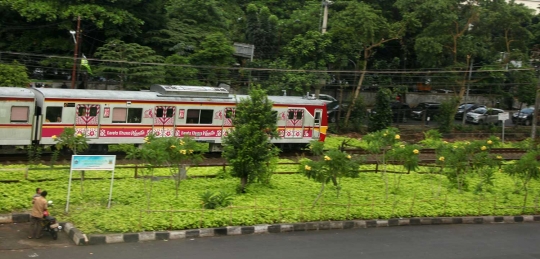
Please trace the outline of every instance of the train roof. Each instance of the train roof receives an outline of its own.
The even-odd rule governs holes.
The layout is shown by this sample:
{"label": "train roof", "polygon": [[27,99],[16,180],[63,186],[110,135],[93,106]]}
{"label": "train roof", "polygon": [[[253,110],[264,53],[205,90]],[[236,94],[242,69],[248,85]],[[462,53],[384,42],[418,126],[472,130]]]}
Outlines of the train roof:
{"label": "train roof", "polygon": [[[192,95],[194,96],[179,95],[163,94],[159,92],[151,91],[132,91],[110,90],[78,89],[44,88],[32,88],[46,99],[73,99],[104,100],[127,101],[152,101],[161,102],[165,101],[178,102],[199,102],[203,101],[207,102],[234,103],[243,98],[249,98],[249,95],[233,95],[231,94],[223,95],[223,91],[217,96],[211,94],[207,95]],[[307,99],[300,96],[268,96],[269,101],[270,100],[275,104],[290,104],[313,105],[323,105],[326,103],[320,100]]]}
{"label": "train roof", "polygon": [[0,97],[4,97],[23,98],[34,98],[34,94],[31,90],[27,88],[9,87],[0,87]]}

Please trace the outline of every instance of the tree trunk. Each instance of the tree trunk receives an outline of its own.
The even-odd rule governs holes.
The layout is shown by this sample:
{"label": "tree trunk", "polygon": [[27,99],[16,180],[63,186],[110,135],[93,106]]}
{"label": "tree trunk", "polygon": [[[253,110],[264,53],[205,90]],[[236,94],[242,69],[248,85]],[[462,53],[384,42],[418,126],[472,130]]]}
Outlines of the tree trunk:
{"label": "tree trunk", "polygon": [[358,97],[361,88],[367,71],[367,64],[369,56],[368,53],[369,53],[367,49],[365,49],[364,52],[364,57],[363,66],[360,78],[357,86],[352,100],[351,103],[348,108],[344,123],[345,127],[349,124],[348,123],[350,116],[352,110]]}
{"label": "tree trunk", "polygon": [[312,209],[318,201],[322,195],[324,191],[325,187],[325,183],[323,182],[319,193],[315,200],[314,201],[312,205]]}
{"label": "tree trunk", "polygon": [[245,176],[240,178],[241,182],[241,193],[245,193],[245,189],[248,181],[248,178]]}

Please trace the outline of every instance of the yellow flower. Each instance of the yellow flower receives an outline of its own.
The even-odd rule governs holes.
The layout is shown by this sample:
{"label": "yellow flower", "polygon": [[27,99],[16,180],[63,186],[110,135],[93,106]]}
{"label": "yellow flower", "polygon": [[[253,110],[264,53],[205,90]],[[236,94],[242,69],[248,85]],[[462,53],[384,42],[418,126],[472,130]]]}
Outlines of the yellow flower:
{"label": "yellow flower", "polygon": [[193,152],[193,150],[189,150],[189,154],[192,154]]}
{"label": "yellow flower", "polygon": [[483,149],[483,151],[487,149],[487,147],[486,146],[482,146],[481,149],[482,151]]}
{"label": "yellow flower", "polygon": [[503,157],[499,155],[497,155],[496,158],[500,160],[504,158]]}
{"label": "yellow flower", "polygon": [[305,170],[309,170],[307,171],[311,170],[311,167],[307,165],[305,165]]}
{"label": "yellow flower", "polygon": [[413,152],[415,154],[419,154],[420,153],[418,149],[414,149]]}
{"label": "yellow flower", "polygon": [[395,135],[395,139],[398,140],[400,139],[400,135]]}
{"label": "yellow flower", "polygon": [[330,161],[332,159],[328,156],[326,156],[323,158],[327,161]]}
{"label": "yellow flower", "polygon": [[57,138],[57,137],[58,136],[54,135],[50,137],[54,140],[58,139]]}
{"label": "yellow flower", "polygon": [[180,153],[185,155],[186,154],[186,150],[181,150],[179,151]]}
{"label": "yellow flower", "polygon": [[385,133],[382,135],[386,137],[388,135]]}
{"label": "yellow flower", "polygon": [[347,155],[347,158],[350,159],[351,159],[351,155]]}
{"label": "yellow flower", "polygon": [[145,142],[149,143],[149,139],[150,138],[146,137],[144,139]]}
{"label": "yellow flower", "polygon": [[82,137],[82,134],[80,133],[76,135],[78,136],[76,137]]}
{"label": "yellow flower", "polygon": [[493,141],[492,140],[488,140],[487,143],[489,145],[493,144]]}
{"label": "yellow flower", "polygon": [[170,148],[173,149],[177,147],[175,145],[171,145]]}
{"label": "yellow flower", "polygon": [[182,146],[186,143],[185,142],[181,140],[180,143],[181,147]]}
{"label": "yellow flower", "polygon": [[440,156],[438,160],[442,162],[444,162],[445,159],[444,156],[441,156],[441,158]]}
{"label": "yellow flower", "polygon": [[405,145],[400,145],[399,147],[401,148],[405,148]]}

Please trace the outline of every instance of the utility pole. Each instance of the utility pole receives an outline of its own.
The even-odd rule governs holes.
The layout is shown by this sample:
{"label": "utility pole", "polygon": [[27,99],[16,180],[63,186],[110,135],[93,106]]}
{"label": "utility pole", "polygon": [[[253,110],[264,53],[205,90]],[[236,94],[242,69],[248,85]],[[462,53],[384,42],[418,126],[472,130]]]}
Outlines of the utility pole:
{"label": "utility pole", "polygon": [[77,67],[78,51],[80,35],[80,16],[78,16],[77,19],[77,28],[75,32],[76,35],[73,35],[74,34],[73,31],[70,31],[74,37],[75,42],[74,59],[72,71],[72,77],[71,88],[74,89],[76,88]]}
{"label": "utility pole", "polygon": [[[469,62],[470,62],[469,72],[467,84],[464,102],[466,104],[469,98],[470,83],[472,78],[472,72],[474,60],[472,57]],[[463,112],[462,125],[465,125],[467,111],[465,108]],[[464,105],[464,109],[466,106],[467,105]]]}
{"label": "utility pole", "polygon": [[536,93],[534,109],[532,123],[531,138],[531,142],[534,148],[536,142],[535,142],[538,119],[538,117],[537,119],[539,112],[538,112],[540,105],[540,75],[539,77],[539,81],[537,85],[535,93]]}
{"label": "utility pole", "polygon": [[[328,20],[328,6],[333,3],[334,2],[332,2],[328,0],[323,0],[322,3],[324,9],[323,14],[322,24],[321,33],[324,34],[326,33]],[[324,74],[323,74],[316,84],[315,87],[315,98],[317,99],[319,98],[320,90],[326,83],[326,79],[324,78]]]}
{"label": "utility pole", "polygon": [[323,15],[322,28],[322,32],[323,34],[326,33],[327,28],[328,16],[328,6],[333,2],[331,2],[327,0],[323,0],[322,3],[322,4],[324,8]]}

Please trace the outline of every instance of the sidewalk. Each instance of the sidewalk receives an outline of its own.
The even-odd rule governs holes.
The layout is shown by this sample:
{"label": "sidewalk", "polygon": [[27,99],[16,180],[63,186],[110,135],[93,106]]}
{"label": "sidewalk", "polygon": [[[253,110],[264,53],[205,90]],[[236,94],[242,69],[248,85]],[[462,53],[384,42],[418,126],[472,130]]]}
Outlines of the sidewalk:
{"label": "sidewalk", "polygon": [[62,247],[75,246],[72,240],[70,240],[67,234],[62,231],[58,233],[58,240],[53,240],[52,236],[48,233],[43,233],[43,237],[39,239],[29,239],[27,238],[29,231],[30,225],[29,221],[24,223],[8,223],[0,224],[0,255],[2,250],[26,250],[39,248],[56,247]]}

